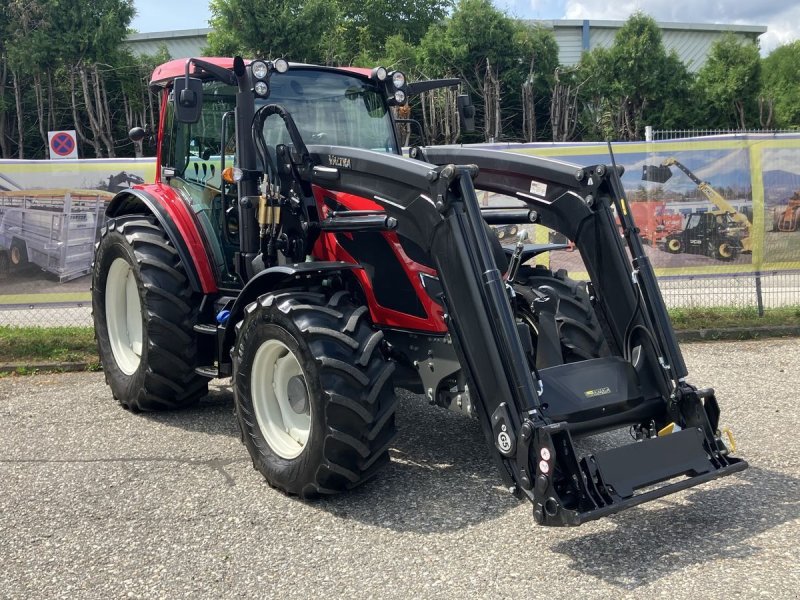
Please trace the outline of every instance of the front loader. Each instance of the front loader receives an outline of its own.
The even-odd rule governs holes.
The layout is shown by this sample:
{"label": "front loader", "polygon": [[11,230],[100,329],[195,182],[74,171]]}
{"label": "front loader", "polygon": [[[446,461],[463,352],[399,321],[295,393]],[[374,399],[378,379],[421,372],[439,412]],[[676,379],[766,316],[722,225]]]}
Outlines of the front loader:
{"label": "front loader", "polygon": [[[400,72],[322,67],[235,58],[174,61],[156,69],[152,83],[163,88],[157,183],[121,192],[111,204],[94,264],[93,305],[98,342],[108,384],[119,403],[133,411],[183,407],[204,395],[209,378],[232,376],[237,424],[254,465],[273,487],[306,498],[348,490],[371,477],[386,463],[395,432],[395,385],[423,395],[427,401],[478,418],[506,488],[532,502],[535,521],[547,525],[576,525],[746,468],[746,462],[732,456],[719,434],[719,409],[713,390],[696,388],[686,381],[687,372],[650,265],[629,213],[616,166],[581,167],[539,158],[471,148],[415,147],[408,158],[401,156],[391,110],[419,91],[458,84],[454,80],[408,83]],[[581,252],[592,282],[581,283],[532,263],[538,254],[565,248],[564,244],[527,245],[522,232],[515,247],[502,247],[489,225],[545,226],[568,238]],[[582,455],[575,450],[573,439],[622,428],[631,432],[631,444]],[[504,194],[522,201],[518,208],[481,208],[475,190]],[[461,98],[462,124],[469,125],[471,106]],[[612,206],[620,217],[624,240],[620,240]]]}

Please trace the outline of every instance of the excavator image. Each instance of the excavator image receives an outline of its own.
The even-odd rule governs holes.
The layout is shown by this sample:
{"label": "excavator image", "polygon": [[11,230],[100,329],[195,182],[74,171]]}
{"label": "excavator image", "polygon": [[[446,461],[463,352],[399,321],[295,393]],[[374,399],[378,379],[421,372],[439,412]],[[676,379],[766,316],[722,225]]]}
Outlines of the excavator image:
{"label": "excavator image", "polygon": [[791,198],[787,202],[787,204],[776,207],[773,214],[773,223],[772,232],[790,232],[797,231],[800,224],[800,191],[795,191]]}
{"label": "excavator image", "polygon": [[684,228],[663,238],[660,243],[667,252],[699,254],[723,261],[733,261],[739,254],[752,252],[751,221],[746,215],[740,212],[706,182],[697,177],[691,170],[675,158],[670,157],[657,166],[653,165],[643,165],[642,180],[660,183],[664,183],[672,177],[670,166],[674,166],[683,171],[714,206],[717,210],[690,215]]}

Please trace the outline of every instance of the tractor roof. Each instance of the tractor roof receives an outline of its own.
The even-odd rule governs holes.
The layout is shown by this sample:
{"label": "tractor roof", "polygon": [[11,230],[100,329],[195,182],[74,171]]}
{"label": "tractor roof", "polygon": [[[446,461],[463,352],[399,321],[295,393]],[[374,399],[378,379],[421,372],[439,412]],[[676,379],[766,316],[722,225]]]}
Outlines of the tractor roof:
{"label": "tractor roof", "polygon": [[[151,77],[150,85],[163,87],[171,84],[175,77],[185,75],[186,63],[187,59],[176,59],[160,65],[155,69]],[[369,77],[372,69],[353,67],[333,67],[308,65],[301,63],[290,63],[290,68],[305,67],[312,67],[316,69],[335,71],[358,76]],[[233,57],[202,57],[202,60],[227,69],[233,69]],[[251,60],[245,59],[246,64],[250,64]],[[201,73],[198,76],[202,78],[205,75]]]}

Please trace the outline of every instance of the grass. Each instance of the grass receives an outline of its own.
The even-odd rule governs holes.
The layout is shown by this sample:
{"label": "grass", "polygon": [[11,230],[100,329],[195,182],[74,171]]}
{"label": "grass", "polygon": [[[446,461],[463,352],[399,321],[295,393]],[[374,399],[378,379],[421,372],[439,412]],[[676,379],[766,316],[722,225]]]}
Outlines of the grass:
{"label": "grass", "polygon": [[[29,366],[44,363],[86,363],[89,370],[96,370],[100,368],[93,327],[56,327],[52,328],[0,326],[0,365],[11,363],[25,365],[14,370],[18,374],[31,374],[36,368]],[[800,326],[800,306],[768,309],[763,317],[759,317],[756,309],[714,308],[690,308],[670,309],[669,314],[676,330],[747,328],[770,326]]]}
{"label": "grass", "polygon": [[85,362],[91,365],[99,362],[93,328],[89,327],[55,327],[51,328],[33,327],[20,327],[0,326],[0,364],[9,363],[46,363],[69,362]]}
{"label": "grass", "polygon": [[745,328],[785,326],[800,326],[800,306],[791,306],[766,310],[764,316],[759,316],[756,308],[680,308],[668,310],[674,327],[677,330]]}

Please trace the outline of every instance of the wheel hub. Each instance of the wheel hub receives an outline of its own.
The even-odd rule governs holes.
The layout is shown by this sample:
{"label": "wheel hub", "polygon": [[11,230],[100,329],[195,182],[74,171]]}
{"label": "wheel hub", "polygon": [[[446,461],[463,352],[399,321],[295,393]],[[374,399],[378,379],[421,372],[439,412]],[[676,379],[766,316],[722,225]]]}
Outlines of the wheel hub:
{"label": "wheel hub", "polygon": [[143,345],[143,331],[141,303],[135,274],[130,264],[124,258],[116,258],[109,269],[105,289],[105,308],[107,329],[111,348],[116,364],[121,371],[129,376],[136,372],[140,364]]}
{"label": "wheel hub", "polygon": [[266,442],[277,455],[285,459],[293,459],[300,455],[306,446],[311,431],[311,408],[304,373],[296,356],[289,347],[280,340],[272,338],[264,341],[259,347],[253,359],[251,381],[251,392],[254,411],[259,428]]}
{"label": "wheel hub", "polygon": [[308,395],[305,383],[301,375],[295,375],[289,379],[287,388],[289,404],[294,412],[298,414],[305,414],[308,410]]}

